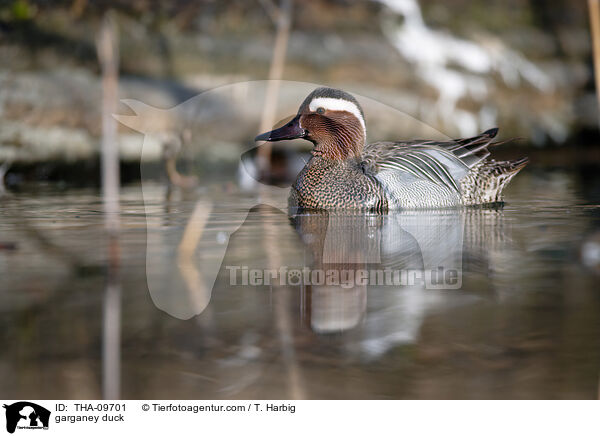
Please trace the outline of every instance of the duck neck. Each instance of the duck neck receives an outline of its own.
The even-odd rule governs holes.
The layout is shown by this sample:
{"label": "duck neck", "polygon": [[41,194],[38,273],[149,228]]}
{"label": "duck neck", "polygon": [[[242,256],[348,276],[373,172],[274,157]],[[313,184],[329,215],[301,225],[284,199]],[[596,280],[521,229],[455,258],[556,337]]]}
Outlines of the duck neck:
{"label": "duck neck", "polygon": [[365,143],[365,137],[363,133],[357,134],[352,134],[352,132],[347,133],[343,132],[338,132],[338,134],[320,142],[315,144],[312,154],[316,156],[320,156],[328,160],[335,161],[343,161],[360,157]]}

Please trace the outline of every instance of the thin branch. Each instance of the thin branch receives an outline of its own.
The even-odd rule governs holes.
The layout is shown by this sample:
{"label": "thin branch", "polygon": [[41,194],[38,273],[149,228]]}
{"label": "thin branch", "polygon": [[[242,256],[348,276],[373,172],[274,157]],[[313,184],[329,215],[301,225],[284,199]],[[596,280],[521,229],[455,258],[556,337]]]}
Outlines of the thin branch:
{"label": "thin branch", "polygon": [[592,32],[591,36],[593,49],[594,73],[595,77],[596,91],[598,102],[598,110],[599,122],[600,120],[600,0],[588,0],[589,12],[591,28]]}
{"label": "thin branch", "polygon": [[[283,73],[291,24],[292,0],[282,0],[277,15],[277,31],[271,64],[269,73],[268,82],[260,128],[260,132],[270,130],[274,124],[280,83]],[[259,174],[264,174],[266,170],[270,170],[271,148],[271,143],[264,143],[258,150],[257,154]]]}

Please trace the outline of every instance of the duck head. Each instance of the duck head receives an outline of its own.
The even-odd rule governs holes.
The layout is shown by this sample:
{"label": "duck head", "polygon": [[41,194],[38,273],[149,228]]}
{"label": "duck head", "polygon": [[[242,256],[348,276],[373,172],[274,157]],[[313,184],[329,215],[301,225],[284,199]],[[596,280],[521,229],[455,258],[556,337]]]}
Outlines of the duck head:
{"label": "duck head", "polygon": [[366,140],[366,131],[363,112],[357,100],[351,95],[343,91],[331,88],[318,88],[308,95],[300,107],[296,116],[287,124],[279,128],[257,136],[254,141],[276,141],[303,138],[314,143],[313,155],[332,160],[342,160],[360,155]]}

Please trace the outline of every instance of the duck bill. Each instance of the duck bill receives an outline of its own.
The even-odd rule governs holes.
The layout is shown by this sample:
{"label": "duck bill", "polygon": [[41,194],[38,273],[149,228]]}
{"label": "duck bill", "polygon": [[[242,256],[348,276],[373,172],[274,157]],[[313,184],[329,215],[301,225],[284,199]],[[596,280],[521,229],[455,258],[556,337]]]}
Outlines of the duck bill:
{"label": "duck bill", "polygon": [[255,141],[271,141],[269,142],[284,140],[288,140],[300,138],[304,138],[307,133],[300,125],[300,115],[298,115],[287,124],[277,129],[258,135],[255,139]]}

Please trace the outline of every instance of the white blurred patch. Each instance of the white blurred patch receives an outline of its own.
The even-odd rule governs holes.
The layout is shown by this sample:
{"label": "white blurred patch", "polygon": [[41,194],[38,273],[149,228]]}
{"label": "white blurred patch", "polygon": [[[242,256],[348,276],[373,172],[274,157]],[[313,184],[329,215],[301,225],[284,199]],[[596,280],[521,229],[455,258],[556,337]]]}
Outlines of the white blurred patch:
{"label": "white blurred patch", "polygon": [[552,91],[555,85],[550,76],[520,53],[507,47],[503,42],[490,36],[483,36],[477,42],[459,38],[447,32],[431,29],[424,22],[418,0],[377,0],[385,5],[394,13],[404,18],[402,25],[384,21],[384,29],[390,41],[401,55],[416,66],[419,77],[426,83],[438,91],[438,113],[445,122],[451,122],[459,128],[461,135],[470,136],[476,134],[482,128],[488,128],[496,123],[490,112],[480,119],[481,125],[477,122],[477,116],[455,108],[460,99],[469,96],[474,100],[482,102],[488,97],[489,85],[483,75],[498,73],[507,86],[515,88],[520,85],[522,80],[541,91],[546,92]]}

